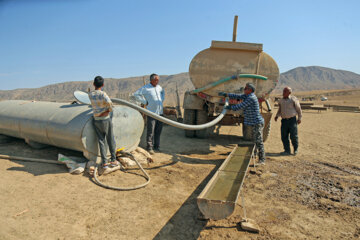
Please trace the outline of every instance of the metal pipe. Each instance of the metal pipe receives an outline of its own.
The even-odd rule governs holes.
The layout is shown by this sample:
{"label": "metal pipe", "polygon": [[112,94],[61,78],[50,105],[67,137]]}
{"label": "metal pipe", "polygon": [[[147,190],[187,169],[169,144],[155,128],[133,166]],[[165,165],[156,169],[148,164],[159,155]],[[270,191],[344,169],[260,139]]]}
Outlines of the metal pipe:
{"label": "metal pipe", "polygon": [[35,162],[46,163],[62,165],[66,165],[64,164],[66,163],[58,161],[54,160],[41,159],[37,158],[22,157],[18,156],[2,155],[0,155],[0,159],[4,159],[20,161],[26,161]]}

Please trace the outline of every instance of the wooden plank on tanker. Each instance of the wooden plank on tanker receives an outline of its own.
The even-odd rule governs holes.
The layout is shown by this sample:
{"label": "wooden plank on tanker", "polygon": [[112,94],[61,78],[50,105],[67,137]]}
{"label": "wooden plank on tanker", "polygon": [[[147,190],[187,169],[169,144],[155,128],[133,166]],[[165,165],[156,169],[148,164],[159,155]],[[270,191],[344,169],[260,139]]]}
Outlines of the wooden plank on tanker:
{"label": "wooden plank on tanker", "polygon": [[211,48],[231,49],[241,50],[254,51],[259,51],[259,52],[263,51],[263,44],[252,43],[238,42],[219,41],[212,41]]}
{"label": "wooden plank on tanker", "polygon": [[228,157],[225,160],[206,186],[197,199],[198,206],[205,218],[217,220],[226,218],[233,213],[242,185],[244,181],[251,157],[253,155],[254,147],[254,143],[247,144],[235,147]]}

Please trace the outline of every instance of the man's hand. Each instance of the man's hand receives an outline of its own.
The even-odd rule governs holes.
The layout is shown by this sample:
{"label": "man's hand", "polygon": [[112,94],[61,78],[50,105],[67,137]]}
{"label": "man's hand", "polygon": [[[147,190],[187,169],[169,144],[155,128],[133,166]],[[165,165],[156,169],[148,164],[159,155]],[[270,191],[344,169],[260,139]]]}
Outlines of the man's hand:
{"label": "man's hand", "polygon": [[297,120],[297,123],[300,124],[301,122],[301,120]]}
{"label": "man's hand", "polygon": [[224,109],[231,110],[232,110],[230,105],[228,105],[224,107],[226,108]]}
{"label": "man's hand", "polygon": [[219,92],[218,95],[220,96],[227,97],[229,95],[227,93],[223,92]]}
{"label": "man's hand", "polygon": [[274,120],[277,121],[278,117],[279,116],[275,116]]}

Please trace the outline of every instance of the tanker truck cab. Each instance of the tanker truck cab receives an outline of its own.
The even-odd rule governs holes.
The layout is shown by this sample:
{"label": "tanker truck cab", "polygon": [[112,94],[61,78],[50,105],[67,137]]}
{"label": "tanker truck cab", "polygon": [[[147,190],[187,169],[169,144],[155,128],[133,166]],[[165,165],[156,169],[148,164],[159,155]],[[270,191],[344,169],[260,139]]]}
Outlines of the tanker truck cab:
{"label": "tanker truck cab", "polygon": [[[269,99],[270,92],[275,88],[280,76],[279,69],[274,59],[269,55],[263,51],[263,45],[256,43],[217,41],[212,41],[210,48],[200,51],[192,60],[189,67],[189,77],[196,89],[185,93],[183,106],[184,110],[184,123],[189,124],[202,124],[212,120],[223,110],[224,103],[224,99],[218,96],[219,92],[243,94],[243,88],[247,82],[253,83],[256,89],[255,93],[259,100],[260,110],[265,122],[263,136],[264,141],[266,140],[270,130],[270,122],[272,115]],[[228,111],[227,115],[223,118],[219,125],[238,125],[242,123],[244,118],[243,111]],[[214,127],[202,130],[185,130],[185,135],[188,137],[206,138],[210,133],[214,131]],[[243,127],[243,136],[245,140],[251,140],[251,126]],[[239,102],[235,101],[230,102],[230,104],[235,104]]]}

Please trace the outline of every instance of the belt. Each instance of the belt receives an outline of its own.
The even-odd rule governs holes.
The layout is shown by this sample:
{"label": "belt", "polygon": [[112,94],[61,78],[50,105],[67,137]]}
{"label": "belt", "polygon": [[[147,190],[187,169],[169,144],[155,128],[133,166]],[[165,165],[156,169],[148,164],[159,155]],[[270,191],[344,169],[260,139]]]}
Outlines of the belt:
{"label": "belt", "polygon": [[297,117],[295,115],[294,117],[286,118],[282,118],[282,120],[289,120]]}

